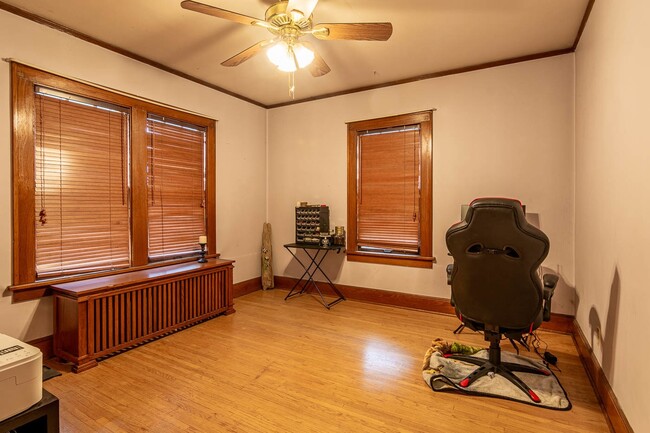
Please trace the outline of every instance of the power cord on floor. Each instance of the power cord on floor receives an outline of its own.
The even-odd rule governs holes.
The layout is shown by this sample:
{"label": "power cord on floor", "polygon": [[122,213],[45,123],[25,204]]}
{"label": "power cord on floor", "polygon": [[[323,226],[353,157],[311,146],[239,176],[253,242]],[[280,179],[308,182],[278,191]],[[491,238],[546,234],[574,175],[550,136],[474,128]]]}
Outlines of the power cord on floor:
{"label": "power cord on floor", "polygon": [[[531,334],[533,338],[532,345],[536,354],[540,357],[546,366],[550,368],[550,366],[554,367],[557,371],[561,372],[561,369],[557,366],[558,358],[548,350],[548,344],[541,339],[537,333],[538,332],[534,332]],[[541,353],[541,346],[544,345],[543,353]]]}

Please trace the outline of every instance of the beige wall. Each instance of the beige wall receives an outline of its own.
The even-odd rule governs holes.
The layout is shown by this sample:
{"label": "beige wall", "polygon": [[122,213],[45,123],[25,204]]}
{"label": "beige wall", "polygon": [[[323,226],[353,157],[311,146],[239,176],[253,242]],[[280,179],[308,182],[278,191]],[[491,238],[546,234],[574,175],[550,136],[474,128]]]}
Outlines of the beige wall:
{"label": "beige wall", "polygon": [[[459,219],[460,205],[480,195],[519,197],[552,241],[551,251],[544,265],[564,277],[555,297],[554,311],[571,314],[577,306],[577,319],[590,342],[632,426],[639,432],[650,423],[645,385],[650,383],[650,374],[642,364],[648,353],[643,336],[650,297],[647,287],[650,253],[644,248],[650,239],[648,224],[650,140],[644,109],[650,97],[650,60],[644,55],[650,31],[644,21],[650,14],[650,5],[646,0],[597,1],[575,56],[568,55],[467,73],[275,109],[268,111],[187,81],[0,10],[0,57],[9,58],[183,108],[217,119],[217,187],[218,248],[224,257],[236,260],[235,282],[259,276],[259,242],[262,221],[270,220],[274,231],[274,266],[277,275],[299,276],[299,269],[281,245],[294,239],[293,206],[299,200],[330,204],[332,225],[346,225],[346,122],[434,108],[434,253],[439,263],[429,270],[346,262],[341,254],[328,261],[326,269],[342,284],[442,297],[450,296],[443,269],[449,261],[443,237],[448,226]],[[0,61],[0,234],[0,288],[11,284],[11,178],[9,64]],[[13,304],[6,292],[0,299],[0,331],[28,341],[51,333],[51,299]],[[574,77],[575,81],[575,130],[574,125]]]}
{"label": "beige wall", "polygon": [[564,279],[554,298],[553,311],[572,314],[574,310],[573,210],[574,206],[574,120],[573,55],[550,58],[483,70],[269,110],[269,219],[273,223],[274,269],[277,275],[300,276],[299,269],[281,245],[294,240],[294,208],[296,201],[329,204],[331,211],[331,225],[346,225],[346,122],[430,109],[434,109],[433,154],[434,163],[433,244],[438,263],[431,270],[348,262],[341,255],[328,260],[327,269],[342,284],[448,298],[450,292],[446,284],[445,267],[451,261],[447,254],[445,232],[460,216],[460,205],[480,196],[516,197],[522,200],[551,240],[551,252],[543,265],[561,274]]}
{"label": "beige wall", "polygon": [[[217,127],[217,241],[222,257],[236,260],[234,278],[236,282],[260,276],[259,257],[262,225],[265,219],[266,179],[266,110],[180,78],[3,11],[0,11],[0,57],[15,59],[43,69],[113,88],[142,97],[183,108],[218,120]],[[11,191],[10,106],[10,68],[8,62],[0,62],[0,234],[0,288],[11,284]],[[0,299],[0,331],[26,341],[52,334],[52,304],[50,299],[13,304],[6,291]]]}
{"label": "beige wall", "polygon": [[[647,104],[650,99],[650,61],[646,53],[650,30],[645,22],[650,13],[650,3],[644,0],[597,0],[575,56],[567,55],[440,78],[270,110],[263,109],[174,76],[0,10],[0,56],[184,108],[217,119],[218,248],[224,257],[236,260],[235,282],[259,276],[260,227],[265,218],[273,223],[276,275],[298,276],[300,272],[281,245],[294,239],[293,206],[299,200],[330,204],[332,225],[346,225],[346,122],[434,108],[434,253],[439,263],[429,270],[346,262],[341,254],[325,266],[339,283],[448,298],[444,267],[449,261],[444,240],[445,230],[459,218],[460,204],[482,195],[519,197],[552,241],[551,251],[544,265],[564,277],[555,297],[554,311],[571,314],[577,307],[577,320],[590,342],[634,430],[641,431],[650,423],[646,386],[650,381],[650,372],[642,365],[648,354],[644,334],[650,296],[648,271],[650,231],[646,216],[650,210],[650,129],[646,128]],[[11,284],[11,176],[9,63],[0,62],[0,234],[0,288]],[[0,299],[0,331],[28,341],[51,333],[52,299],[13,304],[6,291]],[[574,125],[574,77],[575,81],[575,130]]]}
{"label": "beige wall", "polygon": [[650,4],[647,0],[597,0],[575,55],[576,59],[576,283],[578,299],[577,320],[590,343],[627,417],[636,432],[648,431],[650,423],[650,401],[647,390],[650,379],[650,370],[644,365],[649,355],[647,332],[650,301],[650,226],[648,218],[650,210],[650,132],[648,125],[648,102],[650,98],[650,59],[648,55]]}
{"label": "beige wall", "polygon": [[[459,219],[460,205],[482,195],[519,197],[552,241],[551,251],[544,265],[564,277],[555,297],[554,311],[564,313],[574,312],[573,213],[573,111],[573,55],[567,55],[451,76],[291,106],[268,111],[187,81],[0,10],[0,56],[191,110],[218,120],[217,132],[218,184],[217,192],[218,248],[224,257],[237,260],[235,282],[259,276],[260,228],[266,218],[273,223],[275,274],[299,276],[298,268],[281,245],[294,239],[293,207],[298,200],[330,204],[332,225],[346,225],[346,122],[434,108],[434,253],[439,262],[430,270],[345,262],[343,254],[328,261],[327,270],[342,284],[442,297],[450,296],[444,272],[448,259],[444,236],[447,227]],[[0,244],[0,254],[11,258],[11,219],[9,97],[9,65],[3,61],[0,65],[0,186],[0,230],[5,233]],[[0,331],[27,340],[51,334],[51,299],[14,304],[6,294],[0,300]],[[0,286],[11,283],[11,263],[7,259],[0,264]]]}

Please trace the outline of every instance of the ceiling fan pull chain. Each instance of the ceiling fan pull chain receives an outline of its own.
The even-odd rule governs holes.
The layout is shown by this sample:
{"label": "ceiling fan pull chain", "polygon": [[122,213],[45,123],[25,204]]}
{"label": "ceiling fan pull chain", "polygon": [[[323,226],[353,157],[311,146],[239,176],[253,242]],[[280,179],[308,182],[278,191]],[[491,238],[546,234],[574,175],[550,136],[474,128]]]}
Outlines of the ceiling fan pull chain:
{"label": "ceiling fan pull chain", "polygon": [[295,72],[290,72],[289,75],[289,93],[293,101],[295,98]]}

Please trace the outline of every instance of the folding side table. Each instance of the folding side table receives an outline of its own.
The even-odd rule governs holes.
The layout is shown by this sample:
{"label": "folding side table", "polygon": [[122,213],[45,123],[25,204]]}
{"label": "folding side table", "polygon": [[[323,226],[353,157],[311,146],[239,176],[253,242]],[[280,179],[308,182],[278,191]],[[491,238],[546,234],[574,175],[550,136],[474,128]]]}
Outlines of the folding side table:
{"label": "folding side table", "polygon": [[[334,305],[346,299],[345,297],[332,282],[320,266],[324,259],[330,251],[334,251],[338,254],[343,247],[341,246],[321,246],[317,244],[290,243],[283,245],[302,267],[305,271],[300,278],[294,285],[284,300],[306,293],[309,287],[313,287],[319,295],[322,305],[329,309]],[[327,303],[325,300],[321,291],[313,277],[318,270],[326,279],[330,287],[338,297],[334,301]],[[303,250],[310,260],[307,266],[298,258],[297,254],[298,250]]]}

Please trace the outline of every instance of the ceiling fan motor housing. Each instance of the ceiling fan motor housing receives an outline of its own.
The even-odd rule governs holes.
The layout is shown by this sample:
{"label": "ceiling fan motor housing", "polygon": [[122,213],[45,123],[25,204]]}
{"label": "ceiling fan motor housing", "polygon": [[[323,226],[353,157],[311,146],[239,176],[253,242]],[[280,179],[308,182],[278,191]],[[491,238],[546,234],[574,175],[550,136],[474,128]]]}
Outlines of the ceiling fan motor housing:
{"label": "ceiling fan motor housing", "polygon": [[282,30],[287,27],[293,27],[298,32],[308,30],[312,27],[311,17],[306,17],[297,11],[292,11],[295,13],[287,13],[288,1],[284,0],[276,3],[268,8],[265,14],[265,19],[268,23],[272,24],[280,29],[278,34],[282,35]]}

